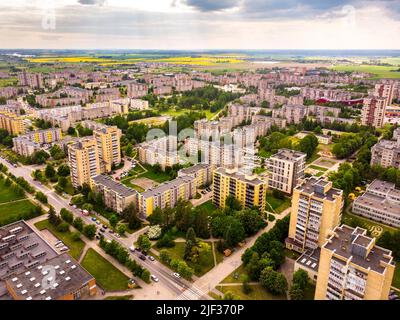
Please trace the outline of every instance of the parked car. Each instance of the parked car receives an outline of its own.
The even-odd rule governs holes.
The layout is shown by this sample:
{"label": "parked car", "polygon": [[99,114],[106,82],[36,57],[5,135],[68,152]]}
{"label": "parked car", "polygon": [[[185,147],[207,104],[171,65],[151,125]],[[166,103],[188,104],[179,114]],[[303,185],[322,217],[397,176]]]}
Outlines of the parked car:
{"label": "parked car", "polygon": [[105,231],[106,230],[102,228],[101,227],[100,232],[104,233]]}
{"label": "parked car", "polygon": [[101,238],[99,237],[101,236],[97,235],[94,237],[98,240]]}
{"label": "parked car", "polygon": [[109,228],[109,232],[110,234],[114,234],[114,230],[110,229]]}
{"label": "parked car", "polygon": [[179,278],[181,277],[180,274],[175,272],[175,273],[172,274],[174,277]]}
{"label": "parked car", "polygon": [[132,252],[135,252],[135,248],[136,247],[132,246],[128,249]]}
{"label": "parked car", "polygon": [[151,275],[151,279],[155,282],[158,282],[159,280],[155,275]]}
{"label": "parked car", "polygon": [[101,224],[99,220],[96,220],[96,224],[99,225]]}
{"label": "parked car", "polygon": [[108,226],[103,224],[102,226],[105,230],[106,228],[107,230]]}
{"label": "parked car", "polygon": [[98,220],[94,217],[91,218],[92,221],[95,221]]}
{"label": "parked car", "polygon": [[140,259],[144,261],[146,260],[146,256],[144,256],[143,254],[139,256]]}
{"label": "parked car", "polygon": [[155,261],[155,258],[152,256],[148,256],[148,259],[151,261]]}
{"label": "parked car", "polygon": [[67,251],[69,248],[66,246],[65,246],[61,248],[60,251],[61,252]]}

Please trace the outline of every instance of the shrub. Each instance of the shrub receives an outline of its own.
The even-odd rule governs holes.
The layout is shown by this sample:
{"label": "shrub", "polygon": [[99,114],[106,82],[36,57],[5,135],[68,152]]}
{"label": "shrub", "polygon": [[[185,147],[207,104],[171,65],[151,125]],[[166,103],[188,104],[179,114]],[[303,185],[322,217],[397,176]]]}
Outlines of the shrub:
{"label": "shrub", "polygon": [[57,231],[62,232],[64,233],[69,231],[69,224],[66,222],[62,222],[56,227]]}

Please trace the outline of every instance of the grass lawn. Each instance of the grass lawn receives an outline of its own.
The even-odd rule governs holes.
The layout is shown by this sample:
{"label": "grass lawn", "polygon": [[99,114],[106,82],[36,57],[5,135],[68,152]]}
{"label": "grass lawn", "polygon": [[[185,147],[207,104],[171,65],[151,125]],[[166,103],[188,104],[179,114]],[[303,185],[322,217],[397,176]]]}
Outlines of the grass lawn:
{"label": "grass lawn", "polygon": [[393,286],[399,289],[400,289],[400,262],[397,262],[396,265],[394,274],[393,278],[392,285]]}
{"label": "grass lawn", "polygon": [[30,200],[27,199],[25,200],[0,204],[0,226],[1,226],[20,220],[28,220],[34,217],[30,211],[36,207]]}
{"label": "grass lawn", "polygon": [[371,235],[378,238],[382,235],[383,232],[387,231],[392,232],[396,231],[396,228],[393,228],[379,223],[360,216],[352,214],[345,210],[342,216],[342,223],[344,223],[348,225],[351,225],[356,224],[356,225],[367,229],[370,235]]}
{"label": "grass lawn", "polygon": [[224,279],[221,283],[239,283],[243,281],[243,277],[246,276],[246,272],[244,267],[245,266],[241,265],[240,266]]}
{"label": "grass lawn", "polygon": [[[207,261],[205,265],[201,265],[197,263],[197,264],[187,261],[188,266],[194,269],[194,274],[197,276],[201,276],[208,272],[209,271],[214,267],[214,262],[213,257],[214,256],[210,255],[210,259]],[[185,242],[175,242],[176,244],[174,247],[170,248],[162,248],[166,250],[167,250],[170,255],[171,259],[178,259],[183,260],[184,251],[185,247]]]}
{"label": "grass lawn", "polygon": [[153,180],[159,183],[172,180],[172,179],[169,175],[164,172],[154,172],[153,168],[152,167],[147,165],[143,165],[148,171],[140,175],[140,177],[145,177],[149,179]]}
{"label": "grass lawn", "polygon": [[162,115],[172,116],[170,117],[176,117],[186,113],[188,113],[192,111],[201,112],[205,113],[206,116],[209,120],[217,114],[220,110],[214,113],[209,110],[199,110],[181,109],[178,110],[172,109],[169,110],[160,112],[162,113]]}
{"label": "grass lawn", "polygon": [[4,181],[1,181],[0,184],[0,203],[4,203],[16,200],[24,199],[26,197],[23,195],[19,195],[14,192],[11,187],[6,187]]}
{"label": "grass lawn", "polygon": [[46,229],[49,231],[56,237],[60,240],[63,241],[64,244],[69,247],[69,249],[68,253],[74,258],[78,260],[80,257],[85,246],[85,244],[82,240],[74,241],[71,236],[73,234],[69,231],[64,233],[57,231],[55,227],[51,224],[50,224],[48,220],[44,220],[35,224],[36,228],[40,230],[42,230]]}
{"label": "grass lawn", "polygon": [[121,183],[128,187],[129,187],[139,192],[144,192],[145,190],[141,187],[137,185],[131,183],[132,177],[129,177],[129,178],[122,180],[121,179]]}
{"label": "grass lawn", "polygon": [[129,278],[120,271],[98,253],[92,249],[89,249],[86,254],[82,261],[82,265],[90,274],[94,276],[97,282],[104,290],[109,291],[117,291],[126,290],[128,287],[128,282]]}
{"label": "grass lawn", "polygon": [[104,299],[105,300],[132,300],[133,296],[134,295],[124,295],[122,296],[110,296]]}
{"label": "grass lawn", "polygon": [[313,169],[325,172],[326,171],[329,169],[322,167],[314,165],[309,165],[308,167],[312,169]]}
{"label": "grass lawn", "polygon": [[291,206],[291,202],[290,198],[285,197],[284,200],[273,197],[272,193],[271,192],[267,192],[267,196],[266,197],[267,203],[266,210],[270,211],[272,206],[272,209],[278,214],[282,212]]}
{"label": "grass lawn", "polygon": [[242,290],[242,286],[241,285],[223,286],[217,286],[216,289],[220,291],[225,294],[225,293],[229,291],[240,298],[240,300],[287,300],[286,296],[277,296],[273,295],[270,293],[264,288],[259,284],[251,284],[253,285],[249,285],[252,290],[248,295],[244,294]]}
{"label": "grass lawn", "polygon": [[205,209],[208,212],[212,212],[217,209],[215,205],[212,202],[212,200],[209,200],[207,201],[197,207]]}

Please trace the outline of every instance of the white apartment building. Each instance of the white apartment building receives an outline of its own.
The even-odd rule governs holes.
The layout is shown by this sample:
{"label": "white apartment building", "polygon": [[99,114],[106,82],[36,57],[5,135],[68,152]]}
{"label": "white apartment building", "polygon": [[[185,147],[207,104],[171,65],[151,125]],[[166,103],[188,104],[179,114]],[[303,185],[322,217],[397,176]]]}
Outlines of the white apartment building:
{"label": "white apartment building", "polygon": [[268,159],[266,159],[266,162],[268,170],[269,187],[275,189],[279,190],[285,193],[290,194],[292,193],[294,187],[299,183],[300,179],[304,178],[304,174],[306,158],[306,154],[296,151],[289,149],[280,149],[277,153],[273,155]]}

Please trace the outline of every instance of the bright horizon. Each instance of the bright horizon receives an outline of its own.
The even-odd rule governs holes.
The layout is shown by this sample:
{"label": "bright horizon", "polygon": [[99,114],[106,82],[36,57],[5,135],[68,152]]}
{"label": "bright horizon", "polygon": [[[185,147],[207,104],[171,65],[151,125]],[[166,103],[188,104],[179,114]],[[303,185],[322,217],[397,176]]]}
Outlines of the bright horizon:
{"label": "bright horizon", "polygon": [[187,51],[204,50],[371,50],[381,49],[392,50],[400,49],[400,43],[395,41],[400,33],[400,2],[385,0],[380,1],[340,0],[317,1],[313,0],[222,0],[218,1],[206,0],[149,0],[145,2],[138,0],[15,0],[11,3],[0,1],[0,48],[9,49],[43,49],[52,50],[72,48],[79,50],[183,50]]}

